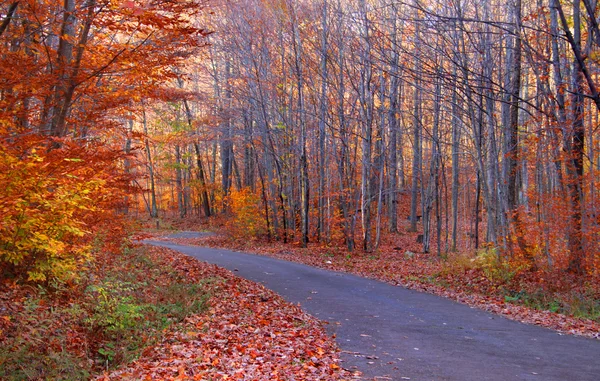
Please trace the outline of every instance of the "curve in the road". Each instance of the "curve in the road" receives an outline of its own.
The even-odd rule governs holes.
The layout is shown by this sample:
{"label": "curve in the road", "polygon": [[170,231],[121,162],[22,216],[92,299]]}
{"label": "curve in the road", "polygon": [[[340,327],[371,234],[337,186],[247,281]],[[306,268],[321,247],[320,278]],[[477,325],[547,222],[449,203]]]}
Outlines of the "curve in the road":
{"label": "curve in the road", "polygon": [[334,335],[343,353],[344,367],[351,369],[355,367],[367,377],[384,376],[392,380],[434,381],[443,380],[461,381],[478,380],[600,381],[600,340],[561,335],[551,330],[519,323],[439,297],[347,274],[324,270],[296,263],[256,255],[155,241],[145,241],[149,244],[170,248],[204,261],[233,270],[242,277],[265,285],[293,303],[300,303],[305,310],[320,319],[329,322],[328,329]]}

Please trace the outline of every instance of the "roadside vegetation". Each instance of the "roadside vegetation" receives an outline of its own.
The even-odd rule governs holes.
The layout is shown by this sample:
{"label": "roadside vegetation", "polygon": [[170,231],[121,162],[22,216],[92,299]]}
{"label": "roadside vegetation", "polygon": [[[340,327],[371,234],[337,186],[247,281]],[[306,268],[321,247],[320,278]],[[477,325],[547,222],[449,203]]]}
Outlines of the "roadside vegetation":
{"label": "roadside vegetation", "polygon": [[[185,370],[205,375],[217,371],[213,365],[226,362],[232,351],[244,350],[242,346],[253,347],[240,337],[238,341],[224,342],[218,340],[231,335],[225,321],[236,319],[239,325],[249,327],[256,323],[248,320],[249,300],[266,295],[277,303],[263,303],[264,313],[298,322],[296,326],[280,326],[278,321],[266,321],[259,327],[267,333],[276,330],[286,335],[292,334],[290,347],[298,348],[297,359],[308,360],[316,355],[320,359],[313,367],[335,380],[338,372],[335,347],[316,321],[266,291],[252,289],[250,282],[243,282],[226,271],[163,249],[143,247],[128,247],[117,253],[96,252],[94,262],[88,262],[77,280],[71,283],[49,282],[44,284],[25,282],[17,278],[3,278],[0,284],[0,380],[86,380],[104,374],[111,379],[125,378],[109,374],[138,358],[138,364],[166,347],[184,343],[183,339],[173,343],[173,337],[180,335],[190,337],[192,331],[197,339],[210,344],[220,343],[221,353],[201,346],[188,348],[194,359],[210,358],[209,367],[201,368],[202,360]],[[296,345],[293,340],[309,342],[300,335],[308,332],[312,340],[319,341],[319,346],[311,347],[315,354],[303,353],[309,346]],[[232,306],[246,304],[248,308],[243,310],[229,309],[226,316],[215,312],[224,299]],[[153,367],[162,371],[161,379],[169,379],[169,362],[165,359],[154,363]],[[276,350],[254,347],[253,352],[254,357],[278,356]],[[291,364],[283,362],[276,366],[285,370],[291,371]],[[302,326],[302,332],[297,332],[297,326]],[[261,375],[260,369],[253,374]]]}
{"label": "roadside vegetation", "polygon": [[4,279],[1,285],[2,297],[0,304],[2,327],[0,334],[0,378],[8,380],[49,379],[63,379],[67,380],[89,379],[92,374],[117,367],[139,357],[143,350],[159,341],[165,330],[173,328],[188,316],[200,313],[207,308],[206,302],[210,295],[204,284],[188,280],[173,268],[158,261],[144,248],[127,248],[118,254],[97,254],[96,261],[88,265],[74,284],[59,283],[35,284],[21,283],[16,279]]}

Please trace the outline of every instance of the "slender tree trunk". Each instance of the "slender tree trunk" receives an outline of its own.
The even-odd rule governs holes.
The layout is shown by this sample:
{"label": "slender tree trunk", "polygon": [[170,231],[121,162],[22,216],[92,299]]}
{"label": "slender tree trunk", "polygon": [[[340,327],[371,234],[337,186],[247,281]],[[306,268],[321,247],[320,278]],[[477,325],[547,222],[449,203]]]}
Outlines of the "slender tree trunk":
{"label": "slender tree trunk", "polygon": [[361,68],[359,89],[359,93],[361,117],[361,123],[363,127],[362,148],[361,204],[361,218],[363,234],[363,250],[368,252],[372,250],[371,225],[371,206],[372,200],[371,191],[372,186],[371,177],[372,157],[373,113],[373,97],[371,85],[372,79],[371,45],[370,36],[370,29],[365,0],[361,0],[359,5],[362,24],[361,29],[362,40],[363,44],[361,54]]}
{"label": "slender tree trunk", "polygon": [[176,171],[176,186],[177,202],[180,219],[186,216],[187,212],[185,208],[182,170],[183,162],[182,164],[181,149],[178,143],[175,147]]}
{"label": "slender tree trunk", "polygon": [[398,12],[396,3],[392,3],[392,32],[390,38],[392,45],[392,57],[390,65],[390,103],[388,115],[389,135],[389,186],[390,190],[389,203],[389,231],[392,233],[398,233],[397,209],[398,199],[398,156],[397,150],[398,115],[399,109],[398,105],[399,95],[399,74],[398,33]]}
{"label": "slender tree trunk", "polygon": [[147,161],[147,165],[149,177],[150,185],[150,197],[151,197],[149,213],[151,218],[158,218],[158,210],[157,206],[156,193],[154,173],[154,168],[152,160],[150,143],[148,137],[147,116],[146,118],[145,106],[142,110],[143,123],[144,139]]}
{"label": "slender tree trunk", "polygon": [[293,45],[295,60],[295,68],[297,80],[298,100],[298,108],[300,128],[300,137],[299,141],[300,151],[300,190],[301,212],[301,239],[302,247],[306,247],[309,241],[309,179],[307,153],[307,129],[305,117],[304,92],[304,76],[301,62],[302,48],[296,17],[295,10],[292,22]]}
{"label": "slender tree trunk", "polygon": [[[418,203],[420,174],[422,171],[422,151],[421,128],[421,117],[420,113],[421,93],[419,76],[420,64],[420,54],[419,50],[420,38],[420,25],[418,21],[416,22],[415,41],[416,46],[415,48],[413,68],[414,81],[413,100],[413,151],[411,195],[410,222],[410,227],[409,231],[413,232],[417,232],[417,222],[418,218],[417,213]],[[418,3],[415,1],[415,6]]]}
{"label": "slender tree trunk", "polygon": [[320,68],[321,88],[319,104],[319,162],[319,181],[318,200],[319,204],[318,211],[317,240],[321,241],[323,232],[327,237],[326,221],[324,213],[326,205],[325,188],[326,180],[325,176],[326,158],[325,144],[326,140],[326,128],[325,130],[328,106],[327,90],[328,72],[328,24],[327,20],[328,14],[328,0],[323,0],[321,19],[321,27]]}
{"label": "slender tree trunk", "polygon": [[[452,138],[452,197],[451,201],[452,205],[452,236],[451,251],[457,251],[458,219],[458,204],[460,180],[460,157],[459,153],[460,145],[460,121],[458,100],[458,96],[456,87],[453,87],[452,94],[452,112],[451,116]],[[457,83],[458,79],[455,68],[454,75],[454,82]]]}
{"label": "slender tree trunk", "polygon": [[198,169],[198,179],[200,183],[200,188],[202,203],[203,210],[206,217],[210,217],[212,214],[210,204],[210,197],[207,188],[206,178],[204,168],[202,161],[200,146],[198,142],[194,142],[194,146],[196,157],[196,161]]}
{"label": "slender tree trunk", "polygon": [[[577,274],[581,274],[585,272],[583,260],[584,258],[582,237],[582,181],[584,168],[583,163],[585,144],[584,111],[584,102],[583,69],[577,60],[573,63],[572,78],[573,88],[571,116],[572,124],[572,133],[566,138],[570,140],[567,145],[570,149],[569,165],[567,167],[569,178],[568,186],[572,209],[571,218],[571,233],[569,237],[569,271]],[[581,19],[580,0],[573,1],[573,35],[575,48],[581,50]]]}
{"label": "slender tree trunk", "polygon": [[230,80],[231,74],[231,63],[226,59],[225,66],[225,98],[221,101],[224,105],[224,111],[226,115],[221,140],[221,164],[222,188],[224,196],[228,196],[231,187],[232,179],[233,159],[232,122],[230,117],[232,92]]}
{"label": "slender tree trunk", "polygon": [[343,217],[343,222],[344,238],[346,246],[349,251],[353,251],[355,246],[353,224],[353,218],[350,214],[350,201],[351,189],[349,179],[350,156],[348,151],[349,143],[349,136],[347,122],[345,117],[346,105],[344,97],[346,92],[344,67],[345,59],[344,41],[342,35],[343,21],[343,14],[340,0],[338,0],[336,10],[338,19],[337,32],[340,40],[338,42],[338,63],[339,67],[338,71],[337,96],[337,112],[340,129],[340,135],[339,139],[340,143],[338,167],[340,182],[339,202],[341,213]]}

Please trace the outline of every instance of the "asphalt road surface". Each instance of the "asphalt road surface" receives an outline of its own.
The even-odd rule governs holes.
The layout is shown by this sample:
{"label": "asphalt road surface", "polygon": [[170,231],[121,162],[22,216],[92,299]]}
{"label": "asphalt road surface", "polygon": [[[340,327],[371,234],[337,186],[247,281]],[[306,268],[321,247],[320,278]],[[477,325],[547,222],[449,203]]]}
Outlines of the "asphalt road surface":
{"label": "asphalt road surface", "polygon": [[[204,261],[235,271],[237,275],[262,284],[281,295],[291,303],[300,303],[305,311],[324,321],[330,334],[334,334],[342,351],[343,368],[360,370],[366,379],[428,381],[449,380],[466,381],[473,380],[600,381],[600,340],[561,335],[551,330],[516,322],[436,296],[352,275],[324,270],[296,263],[256,255],[155,241],[144,241],[149,244],[170,248]],[[183,233],[183,237],[190,238],[192,233]]]}

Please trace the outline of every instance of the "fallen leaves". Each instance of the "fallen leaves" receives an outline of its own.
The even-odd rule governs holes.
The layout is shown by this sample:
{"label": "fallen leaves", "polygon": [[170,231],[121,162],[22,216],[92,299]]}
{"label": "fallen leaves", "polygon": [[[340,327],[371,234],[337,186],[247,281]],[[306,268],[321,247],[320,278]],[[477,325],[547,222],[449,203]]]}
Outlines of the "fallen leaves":
{"label": "fallen leaves", "polygon": [[[108,333],[91,324],[93,315],[85,306],[91,295],[87,284],[50,295],[41,289],[0,279],[0,379],[89,379],[90,375],[127,360],[116,361],[124,352],[119,349],[135,345],[140,358],[129,366],[97,376],[99,380],[333,380],[350,379],[351,375],[340,366],[334,339],[327,336],[320,322],[264,287],[237,277],[227,270],[200,262],[177,252],[162,248],[141,247],[117,257],[109,254],[99,256],[84,279],[103,285],[102,297],[90,307],[100,305],[103,296],[118,301],[120,307],[103,319],[118,319],[114,324],[134,324],[141,329],[122,329],[116,340],[108,341]],[[157,320],[157,311],[169,307],[169,312],[159,315],[172,322],[161,326],[160,330],[147,322]],[[127,316],[137,319],[139,310],[130,310],[136,294],[135,305],[149,306],[143,312],[152,314],[128,323]],[[202,309],[183,309],[197,297],[202,301]],[[103,283],[102,278],[117,279],[116,275],[125,275],[121,282]],[[164,294],[155,290],[170,290]],[[182,300],[180,307],[173,303]]]}
{"label": "fallen leaves", "polygon": [[338,363],[338,351],[332,339],[328,337],[319,321],[303,312],[299,307],[286,302],[279,296],[260,285],[237,277],[227,270],[204,263],[164,248],[152,248],[152,255],[172,259],[171,265],[179,272],[193,279],[222,279],[222,281],[206,284],[206,291],[211,294],[207,313],[191,316],[185,320],[183,329],[168,333],[160,344],[146,351],[143,357],[126,368],[100,376],[99,380],[279,380],[339,380],[350,376]]}

